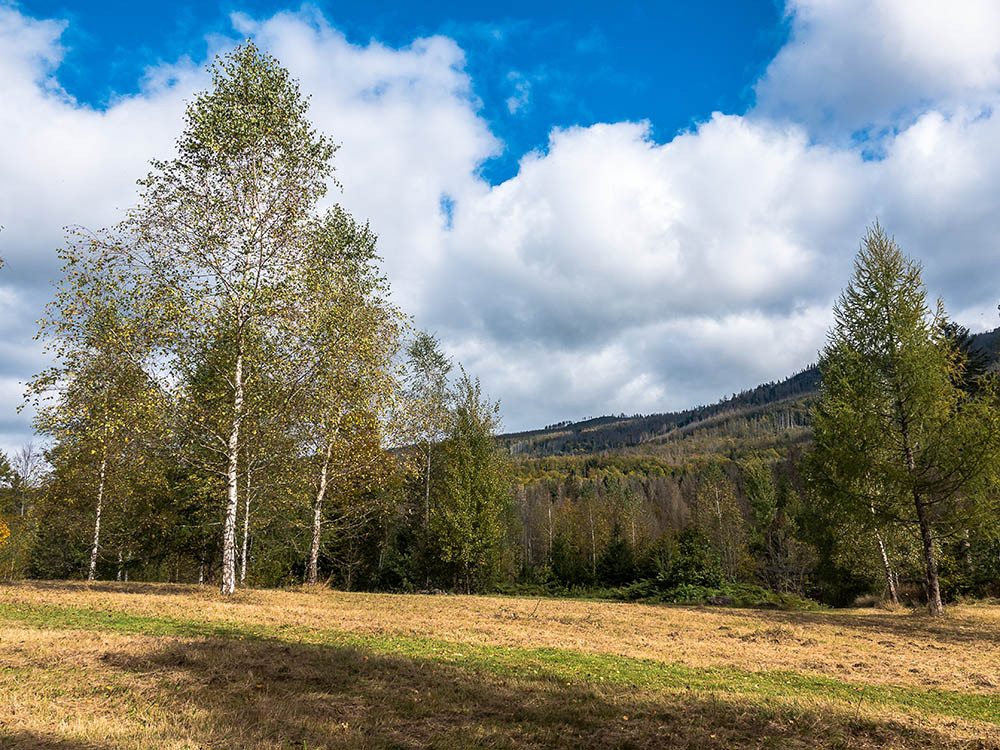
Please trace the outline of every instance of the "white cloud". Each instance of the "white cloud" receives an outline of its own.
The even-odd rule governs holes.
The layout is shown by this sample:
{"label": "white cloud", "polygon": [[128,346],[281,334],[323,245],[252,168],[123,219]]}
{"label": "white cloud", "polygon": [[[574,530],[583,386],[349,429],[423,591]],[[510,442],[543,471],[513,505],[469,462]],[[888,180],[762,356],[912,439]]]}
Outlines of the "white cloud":
{"label": "white cloud", "polygon": [[891,128],[930,109],[984,104],[993,100],[1000,81],[1000,5],[993,0],[954,0],[946,3],[935,0],[786,0],[786,11],[791,24],[791,36],[757,84],[758,109],[768,116],[782,116],[807,124],[818,133],[848,135],[854,130]]}
{"label": "white cloud", "polygon": [[[239,37],[252,36],[279,58],[312,96],[311,119],[343,145],[334,160],[344,190],[330,195],[376,229],[396,300],[424,327],[440,332],[449,350],[504,403],[507,427],[514,430],[587,415],[682,408],[788,374],[809,363],[822,343],[834,297],[847,279],[859,236],[876,215],[925,266],[929,286],[978,328],[991,328],[1000,258],[993,248],[1000,233],[1000,125],[990,109],[999,99],[993,42],[978,30],[995,27],[993,4],[963,4],[939,47],[924,49],[935,18],[923,5],[895,1],[870,5],[794,0],[792,37],[758,85],[759,108],[744,117],[720,114],[662,144],[652,140],[648,122],[624,122],[555,130],[545,150],[524,155],[514,178],[492,187],[478,175],[480,165],[503,148],[483,117],[459,46],[444,36],[417,39],[403,48],[352,44],[318,12],[282,13],[260,21],[239,13],[232,18]],[[19,394],[12,384],[43,367],[31,323],[48,296],[62,224],[108,225],[135,199],[134,183],[151,157],[167,155],[180,128],[184,98],[205,85],[204,60],[151,68],[139,93],[97,110],[76,103],[58,86],[61,22],[36,21],[0,4],[0,96],[17,96],[17,107],[0,107],[0,254],[9,260],[0,280],[17,298],[2,295],[0,413],[12,416]],[[846,135],[867,123],[889,123],[893,131],[881,138],[879,160],[867,160]],[[0,421],[3,441],[18,433],[18,423]],[[954,41],[964,27],[976,32],[965,47]],[[233,43],[216,37],[211,53]]]}
{"label": "white cloud", "polygon": [[511,71],[506,78],[511,85],[514,93],[504,101],[510,114],[516,114],[524,110],[527,106],[530,100],[531,90],[532,86],[531,82],[520,73],[516,71]]}
{"label": "white cloud", "polygon": [[427,278],[435,276],[444,261],[440,250],[447,222],[441,211],[442,196],[464,196],[471,200],[486,189],[476,173],[479,165],[502,147],[479,114],[469,78],[464,71],[464,52],[451,40],[440,36],[416,40],[403,49],[392,49],[374,41],[363,47],[351,44],[318,13],[283,13],[261,22],[239,15],[234,22],[241,35],[251,35],[270,50],[299,79],[302,89],[312,95],[310,116],[320,130],[331,134],[342,146],[335,156],[336,173],[344,192],[333,191],[329,199],[345,204],[357,217],[371,219],[390,273],[396,299],[406,310],[416,312],[416,300]]}

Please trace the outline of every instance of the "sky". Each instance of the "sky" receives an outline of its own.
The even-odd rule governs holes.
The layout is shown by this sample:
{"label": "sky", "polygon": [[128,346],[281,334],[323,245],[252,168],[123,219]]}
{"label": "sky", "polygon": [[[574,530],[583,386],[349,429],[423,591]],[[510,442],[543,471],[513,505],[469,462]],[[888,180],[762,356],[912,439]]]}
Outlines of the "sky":
{"label": "sky", "polygon": [[0,448],[9,451],[31,439],[30,413],[17,413],[25,380],[48,365],[35,324],[59,274],[58,249],[67,225],[112,226],[136,199],[135,180],[145,174],[150,159],[171,156],[187,99],[207,86],[206,64],[248,37],[275,55],[311,96],[310,118],[341,146],[334,163],[341,188],[328,196],[374,227],[395,301],[501,400],[505,429],[518,430],[602,414],[659,412],[685,408],[791,374],[815,361],[832,320],[831,306],[849,278],[860,237],[876,218],[924,268],[924,281],[954,317],[977,332],[997,326],[1000,214],[1000,5],[991,0],[777,0],[687,3],[485,2],[359,3],[97,3],[0,0],[0,226]]}

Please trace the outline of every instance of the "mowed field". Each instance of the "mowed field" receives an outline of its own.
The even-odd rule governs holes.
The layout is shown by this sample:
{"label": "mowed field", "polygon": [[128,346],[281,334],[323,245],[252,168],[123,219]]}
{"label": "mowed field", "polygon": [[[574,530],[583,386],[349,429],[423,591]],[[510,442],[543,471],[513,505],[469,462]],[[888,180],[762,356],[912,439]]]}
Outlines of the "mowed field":
{"label": "mowed field", "polygon": [[374,595],[314,589],[241,591],[227,600],[208,587],[155,584],[30,583],[0,584],[0,746],[7,748],[262,748],[473,747],[848,747],[869,748],[1000,747],[1000,607],[954,607],[943,620],[907,612],[863,610],[800,613],[497,597]]}

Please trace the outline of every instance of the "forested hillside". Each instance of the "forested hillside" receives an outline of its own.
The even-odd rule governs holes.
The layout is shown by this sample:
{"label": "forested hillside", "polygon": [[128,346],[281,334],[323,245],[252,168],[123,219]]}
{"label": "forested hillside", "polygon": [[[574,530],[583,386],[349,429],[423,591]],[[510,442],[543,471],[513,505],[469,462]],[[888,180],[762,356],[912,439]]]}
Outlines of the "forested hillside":
{"label": "forested hillside", "polygon": [[[822,378],[815,365],[783,381],[761,385],[712,404],[677,413],[629,417],[605,417],[501,436],[515,460],[519,485],[520,568],[525,579],[566,586],[619,586],[633,580],[665,579],[711,588],[729,580],[755,580],[775,591],[793,592],[841,605],[868,591],[879,588],[878,541],[874,536],[843,544],[852,527],[809,492],[802,464],[812,438],[811,422]],[[951,541],[943,554],[950,597],[993,574],[972,573],[964,541]],[[914,595],[921,583],[916,549],[905,533],[894,536],[896,577],[900,587]],[[975,364],[985,370],[997,363],[996,346],[1000,329],[966,337],[961,346]],[[716,558],[718,569],[669,573],[674,556],[697,557]],[[996,545],[985,535],[981,541],[990,551]]]}
{"label": "forested hillside", "polygon": [[[808,426],[810,398],[818,391],[821,379],[818,366],[813,365],[781,381],[765,383],[722,399],[715,404],[696,407],[678,412],[628,416],[624,415],[595,417],[578,422],[563,422],[540,429],[501,435],[510,455],[538,457],[624,450],[647,444],[660,444],[694,435],[751,436],[763,438],[768,435],[774,436]],[[1000,347],[1000,327],[990,331],[971,335],[971,349],[989,359],[991,365],[996,364]]]}

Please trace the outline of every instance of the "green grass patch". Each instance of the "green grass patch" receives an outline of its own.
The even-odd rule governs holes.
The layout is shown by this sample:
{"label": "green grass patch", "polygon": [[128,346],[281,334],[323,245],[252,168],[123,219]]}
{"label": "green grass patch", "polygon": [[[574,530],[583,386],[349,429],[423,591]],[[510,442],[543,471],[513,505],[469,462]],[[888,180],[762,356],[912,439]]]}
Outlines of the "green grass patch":
{"label": "green grass patch", "polygon": [[1000,696],[906,687],[851,683],[827,677],[780,671],[757,672],[730,668],[695,668],[680,664],[559,648],[516,648],[455,642],[394,634],[369,635],[297,626],[273,626],[226,622],[207,622],[159,616],[140,615],[118,610],[17,603],[0,605],[0,621],[45,629],[74,629],[167,637],[261,640],[312,648],[335,647],[455,666],[500,677],[551,681],[563,685],[602,685],[662,692],[690,691],[745,696],[763,700],[778,698],[809,698],[840,703],[849,707],[873,704],[903,711],[941,715],[1000,724]]}

